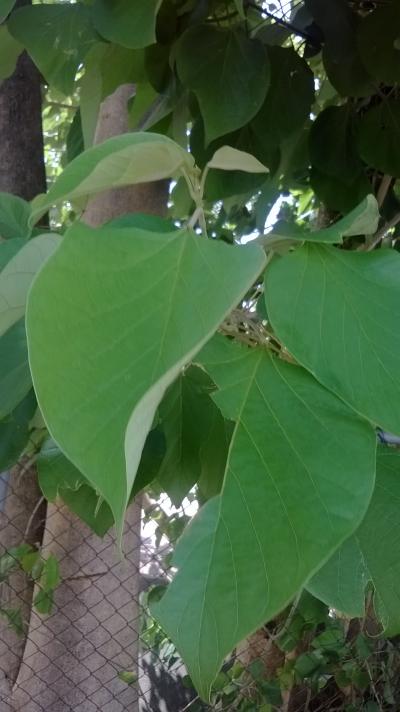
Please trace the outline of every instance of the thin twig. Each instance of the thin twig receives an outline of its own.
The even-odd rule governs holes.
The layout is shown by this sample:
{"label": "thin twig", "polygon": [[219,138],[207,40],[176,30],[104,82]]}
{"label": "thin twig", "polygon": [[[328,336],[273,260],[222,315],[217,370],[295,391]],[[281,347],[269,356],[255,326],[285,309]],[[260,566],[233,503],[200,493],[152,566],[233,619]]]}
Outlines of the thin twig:
{"label": "thin twig", "polygon": [[367,252],[373,250],[381,241],[385,236],[389,230],[395,227],[400,221],[400,210],[374,234],[372,238],[371,242],[367,243],[366,248]]}
{"label": "thin twig", "polygon": [[247,2],[245,7],[251,8],[257,11],[264,16],[269,18],[275,21],[275,23],[283,27],[293,33],[303,38],[308,41],[314,45],[315,40],[312,36],[283,19],[275,16],[275,15],[264,8],[259,6],[255,3],[251,2]]}
{"label": "thin twig", "polygon": [[45,499],[42,495],[39,500],[37,502],[30,516],[25,529],[23,540],[25,541],[27,538],[34,519],[37,513]]}
{"label": "thin twig", "polygon": [[382,178],[378,191],[377,196],[377,200],[379,208],[381,207],[385,199],[393,179],[392,176],[385,174]]}

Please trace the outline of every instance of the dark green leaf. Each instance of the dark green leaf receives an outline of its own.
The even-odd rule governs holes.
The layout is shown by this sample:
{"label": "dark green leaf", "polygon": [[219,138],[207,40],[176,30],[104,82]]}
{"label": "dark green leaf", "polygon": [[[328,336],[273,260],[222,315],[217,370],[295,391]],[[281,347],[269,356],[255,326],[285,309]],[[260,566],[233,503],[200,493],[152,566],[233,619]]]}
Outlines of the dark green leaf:
{"label": "dark green leaf", "polygon": [[257,135],[265,137],[265,141],[275,147],[285,138],[304,125],[310,114],[311,106],[314,99],[314,77],[306,62],[299,55],[294,49],[277,47],[268,47],[268,54],[271,70],[271,82],[263,105],[252,123]]}
{"label": "dark green leaf", "polygon": [[0,81],[3,81],[12,75],[16,67],[19,56],[23,50],[23,46],[11,35],[6,25],[0,27]]}
{"label": "dark green leaf", "polygon": [[3,334],[0,338],[0,419],[3,419],[11,413],[26,396],[32,387],[32,383],[28,361],[27,343],[26,338],[25,323],[25,319],[20,319]]}
{"label": "dark green leaf", "polygon": [[22,238],[27,239],[31,233],[31,229],[28,224],[30,215],[30,207],[29,203],[17,196],[8,193],[0,192],[0,235],[3,239]]}
{"label": "dark green leaf", "polygon": [[15,464],[28,442],[30,429],[29,424],[35,412],[37,405],[35,395],[32,389],[25,398],[18,405],[13,412],[9,413],[4,419],[0,420],[0,471],[4,471]]}
{"label": "dark green leaf", "polygon": [[313,166],[322,172],[346,182],[350,182],[354,180],[361,174],[363,165],[356,151],[353,127],[353,119],[350,106],[347,104],[342,106],[331,106],[320,113],[312,126],[310,134],[310,156]]}
{"label": "dark green leaf", "polygon": [[146,47],[155,41],[156,18],[162,0],[116,0],[95,0],[93,11],[93,19],[95,27],[103,37],[124,47],[136,49]]}
{"label": "dark green leaf", "polygon": [[40,589],[35,596],[33,601],[33,605],[37,612],[43,615],[50,614],[52,610],[54,601],[54,595],[53,590],[47,591]]}
{"label": "dark green leaf", "polygon": [[367,177],[364,173],[348,183],[338,178],[330,176],[313,168],[310,174],[310,180],[311,186],[322,203],[330,210],[339,212],[345,214],[355,208],[371,191],[371,184]]}
{"label": "dark green leaf", "polygon": [[178,42],[176,52],[177,69],[181,82],[196,94],[204,123],[207,143],[223,135],[242,127],[252,119],[260,108],[265,98],[269,82],[269,67],[264,47],[256,40],[251,40],[241,31],[234,32],[217,28],[210,25],[198,25],[190,28],[184,33]]}
{"label": "dark green leaf", "polygon": [[400,99],[384,99],[381,103],[368,110],[361,119],[358,131],[358,147],[361,157],[367,164],[376,169],[393,176],[400,177]]}
{"label": "dark green leaf", "polygon": [[365,66],[370,74],[377,82],[391,85],[400,82],[400,51],[395,42],[400,36],[400,6],[397,0],[390,0],[382,5],[376,4],[373,10],[362,21],[358,30],[357,38],[360,55]]}
{"label": "dark green leaf", "polygon": [[11,629],[18,635],[22,636],[25,632],[26,625],[23,620],[22,615],[22,610],[19,608],[12,608],[1,606],[0,609],[0,613],[6,620]]}

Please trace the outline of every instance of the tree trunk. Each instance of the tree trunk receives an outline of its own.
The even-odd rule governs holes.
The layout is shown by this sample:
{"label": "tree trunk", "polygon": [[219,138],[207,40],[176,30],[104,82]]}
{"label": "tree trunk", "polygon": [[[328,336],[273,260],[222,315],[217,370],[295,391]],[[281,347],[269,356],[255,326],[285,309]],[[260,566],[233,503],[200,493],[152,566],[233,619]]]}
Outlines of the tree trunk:
{"label": "tree trunk", "polygon": [[[109,533],[103,540],[97,537],[62,504],[49,505],[43,544],[44,554],[52,552],[60,560],[61,582],[55,594],[56,611],[47,619],[32,613],[29,637],[22,666],[12,695],[11,710],[50,712],[66,711],[83,712],[128,710],[134,712],[138,709],[138,685],[129,686],[118,678],[118,671],[127,670],[137,672],[140,625],[139,595],[140,587],[140,530],[141,508],[139,500],[128,509],[123,541],[124,561],[119,558],[115,536]],[[119,215],[137,211],[163,215],[167,207],[168,183],[162,182],[108,191],[91,199],[83,216],[84,221],[93,226],[97,226]],[[101,105],[95,142],[128,130],[127,101],[135,89],[132,85],[123,85]]]}
{"label": "tree trunk", "polygon": [[[37,193],[46,192],[46,181],[43,148],[40,75],[27,54],[23,53],[19,58],[14,74],[0,85],[0,191],[12,193],[30,201]],[[24,539],[31,544],[40,542],[43,529],[41,525],[45,516],[45,505],[37,509],[40,496],[35,469],[18,466],[1,476],[2,494],[0,500],[0,553],[14,546],[20,545]],[[19,637],[8,627],[5,621],[0,621],[0,700],[3,694],[8,694],[17,676],[26,641],[24,636]],[[7,607],[20,608],[24,619],[29,620],[33,589],[23,572],[11,575],[8,583],[1,586],[0,601]],[[27,0],[18,0],[16,7],[27,4]],[[0,701],[1,710],[5,710]]]}

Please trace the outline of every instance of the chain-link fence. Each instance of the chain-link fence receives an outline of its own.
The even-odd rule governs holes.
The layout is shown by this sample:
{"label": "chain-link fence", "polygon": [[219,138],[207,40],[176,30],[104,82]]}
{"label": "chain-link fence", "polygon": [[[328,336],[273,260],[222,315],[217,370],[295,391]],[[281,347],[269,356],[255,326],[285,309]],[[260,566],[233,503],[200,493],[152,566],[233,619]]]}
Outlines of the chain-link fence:
{"label": "chain-link fence", "polygon": [[[168,581],[172,544],[197,508],[196,498],[175,509],[167,497],[145,495],[129,509],[123,537],[123,559],[112,531],[100,539],[61,503],[44,503],[37,488],[35,472],[28,464],[0,477],[1,542],[0,563],[0,712],[53,712],[123,712],[200,712],[204,710],[250,710],[291,712],[333,710],[354,711],[396,710],[400,709],[400,645],[378,636],[372,619],[345,621],[311,597],[300,599],[278,619],[243,642],[225,664],[215,684],[211,707],[200,701],[175,648],[148,613],[148,596],[158,596]],[[59,579],[53,591],[46,588],[43,563],[49,559],[58,561]]]}

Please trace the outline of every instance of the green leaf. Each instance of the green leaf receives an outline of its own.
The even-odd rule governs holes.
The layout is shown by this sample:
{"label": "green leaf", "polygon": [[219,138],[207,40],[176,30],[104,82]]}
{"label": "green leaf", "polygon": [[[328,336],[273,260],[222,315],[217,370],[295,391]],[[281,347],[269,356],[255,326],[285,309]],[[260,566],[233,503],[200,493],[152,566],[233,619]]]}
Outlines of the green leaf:
{"label": "green leaf", "polygon": [[161,5],[162,0],[117,0],[95,0],[93,11],[93,22],[98,32],[106,39],[128,48],[136,49],[143,48],[155,42],[156,38],[155,33],[157,13]]}
{"label": "green leaf", "polygon": [[177,175],[183,168],[188,172],[193,170],[194,161],[187,152],[166,136],[151,133],[136,132],[121,135],[111,138],[85,151],[69,164],[51,187],[46,195],[39,195],[32,203],[32,220],[36,221],[53,205],[67,200],[86,199],[91,195],[108,189],[140,182],[149,182]]}
{"label": "green leaf", "polygon": [[0,273],[7,264],[27,242],[21,238],[14,238],[16,239],[0,242]]}
{"label": "green leaf", "polygon": [[0,419],[3,419],[12,412],[25,397],[32,387],[32,383],[28,361],[28,357],[25,326],[25,321],[23,318],[11,326],[0,338]]}
{"label": "green leaf", "polygon": [[371,167],[393,176],[400,177],[400,147],[399,134],[400,112],[400,99],[385,99],[384,101],[368,110],[360,120],[357,139],[358,149],[363,160]]}
{"label": "green leaf", "polygon": [[[4,80],[11,76],[15,70],[18,58],[23,50],[23,46],[11,35],[6,25],[2,25],[0,28],[0,81]],[[1,6],[0,8],[0,14],[1,12]]]}
{"label": "green leaf", "polygon": [[0,337],[14,324],[24,316],[28,291],[36,274],[48,258],[61,243],[61,236],[49,233],[38,236],[26,243],[7,263],[0,273]]}
{"label": "green leaf", "polygon": [[12,608],[1,606],[0,609],[0,613],[6,620],[11,629],[18,635],[22,636],[25,633],[26,625],[23,620],[22,615],[22,610],[19,608]]}
{"label": "green leaf", "polygon": [[216,151],[211,159],[207,164],[208,168],[219,169],[231,171],[235,171],[237,170],[252,173],[265,173],[269,170],[259,161],[255,157],[248,153],[226,145],[221,147]]}
{"label": "green leaf", "polygon": [[50,85],[67,95],[74,91],[74,83],[76,72],[86,53],[96,38],[95,34],[91,26],[89,9],[80,3],[58,3],[56,4],[43,4],[23,7],[13,12],[8,22],[8,27],[13,37],[21,43],[27,50],[40,71]]}
{"label": "green leaf", "polygon": [[112,513],[108,505],[104,502],[99,503],[99,496],[89,484],[87,480],[77,468],[65,457],[53,442],[49,441],[42,449],[37,462],[39,485],[43,494],[48,501],[53,501],[59,496],[75,514],[81,518],[98,536],[104,536],[113,524],[114,520]]}
{"label": "green leaf", "polygon": [[94,143],[95,134],[100,107],[103,97],[103,84],[101,70],[101,63],[106,53],[107,47],[106,43],[96,43],[90,49],[85,58],[85,71],[80,84],[80,113],[84,147],[88,150]]}
{"label": "green leaf", "polygon": [[278,224],[272,232],[266,236],[265,244],[272,243],[272,239],[279,241],[286,240],[333,244],[342,243],[344,237],[358,235],[366,235],[373,234],[376,230],[380,219],[378,203],[375,196],[371,194],[366,197],[359,205],[346,216],[324,229],[313,231],[307,231],[303,229],[295,223],[291,224],[286,224],[282,223]]}
{"label": "green leaf", "polygon": [[268,314],[276,334],[296,360],[309,370],[316,378],[374,424],[378,424],[390,432],[400,434],[400,413],[398,405],[400,394],[399,358],[400,354],[400,335],[398,309],[400,294],[400,256],[392,250],[376,251],[372,253],[351,252],[329,247],[307,245],[271,262],[266,277],[266,301]]}
{"label": "green leaf", "polygon": [[347,182],[319,171],[313,167],[310,173],[310,184],[313,190],[323,204],[330,210],[339,212],[345,214],[357,206],[359,202],[365,198],[371,191],[371,184],[367,176],[363,173],[354,180]]}
{"label": "green leaf", "polygon": [[3,22],[7,17],[13,8],[15,4],[16,0],[0,0],[0,22]]}
{"label": "green leaf", "polygon": [[360,522],[368,505],[374,481],[376,443],[373,429],[301,368],[278,360],[263,349],[245,349],[221,337],[211,341],[198,357],[220,389],[214,397],[224,416],[236,421],[222,492],[203,507],[179,540],[173,563],[179,570],[160,602],[152,607],[152,612],[178,648],[200,695],[208,700],[211,685],[225,657],[237,643],[283,609],[313,572]]}
{"label": "green leaf", "polygon": [[[260,247],[238,248],[200,238],[190,231],[176,231],[170,234],[156,234],[138,229],[106,227],[94,230],[77,223],[67,233],[60,248],[46,264],[31,288],[27,314],[31,370],[42,413],[54,440],[109,504],[120,528],[146,437],[164,392],[249,288],[264,266],[265,258]],[[64,404],[60,409],[60,393]],[[109,477],[112,462],[113,478]]]}
{"label": "green leaf", "polygon": [[218,410],[211,399],[209,394],[212,389],[212,383],[207,375],[200,369],[192,367],[184,372],[169,389],[159,407],[159,418],[166,440],[166,453],[156,480],[167,493],[176,506],[180,506],[183,500],[195,483],[199,480],[202,473],[204,452],[213,422],[215,410],[223,422]]}
{"label": "green leaf", "polygon": [[183,84],[194,92],[198,100],[205,127],[207,143],[218,137],[242,127],[252,119],[260,108],[265,98],[269,82],[269,70],[267,57],[262,44],[255,40],[249,39],[243,32],[223,30],[209,25],[195,25],[187,30],[178,41],[176,49],[176,58],[178,74]]}
{"label": "green leaf", "polygon": [[329,80],[342,96],[368,96],[374,93],[373,80],[369,75],[362,61],[357,48],[356,33],[358,18],[353,12],[347,0],[305,0],[305,5],[312,15],[316,23],[321,29],[324,36],[323,61]]}
{"label": "green leaf", "polygon": [[400,50],[395,44],[400,35],[400,8],[399,3],[395,0],[386,4],[374,6],[373,12],[371,12],[362,20],[357,32],[357,43],[361,58],[367,70],[377,82],[389,85],[397,84],[400,80]]}
{"label": "green leaf", "polygon": [[82,129],[81,111],[80,107],[75,113],[68,132],[66,140],[66,162],[69,163],[81,153],[84,151],[84,141]]}
{"label": "green leaf", "polygon": [[371,584],[374,591],[374,603],[375,611],[385,630],[386,636],[398,635],[400,631],[400,615],[398,603],[400,592],[400,531],[399,512],[400,490],[400,452],[381,446],[378,449],[376,486],[366,516],[357,530],[340,548],[328,562],[312,579],[308,586],[312,593],[321,599],[328,605],[344,613],[350,617],[363,617],[365,613],[365,602],[366,588]]}
{"label": "green leaf", "polygon": [[35,596],[33,601],[33,605],[37,612],[43,615],[50,614],[52,610],[54,602],[54,597],[53,590],[47,591],[40,589]]}
{"label": "green leaf", "polygon": [[268,54],[271,70],[271,83],[263,105],[253,122],[256,132],[264,135],[269,142],[273,144],[278,143],[304,125],[310,114],[311,106],[314,99],[314,79],[313,74],[305,61],[294,49],[275,46],[268,48]]}
{"label": "green leaf", "polygon": [[14,238],[28,238],[32,231],[29,227],[30,207],[29,203],[17,196],[8,193],[0,192],[0,237],[6,240]]}
{"label": "green leaf", "polygon": [[363,165],[356,151],[351,107],[347,104],[342,106],[331,106],[322,111],[313,123],[310,134],[310,155],[313,166],[327,175],[339,178],[343,181],[353,181],[362,171]]}
{"label": "green leaf", "polygon": [[59,566],[57,558],[51,553],[44,562],[43,568],[40,581],[40,584],[43,590],[47,592],[54,590],[58,586],[60,582],[60,577]]}
{"label": "green leaf", "polygon": [[19,457],[28,443],[30,430],[29,425],[37,407],[35,395],[32,389],[24,399],[17,406],[14,411],[8,414],[4,419],[0,420],[0,471],[4,472],[16,463]]}

